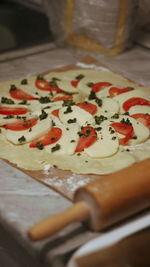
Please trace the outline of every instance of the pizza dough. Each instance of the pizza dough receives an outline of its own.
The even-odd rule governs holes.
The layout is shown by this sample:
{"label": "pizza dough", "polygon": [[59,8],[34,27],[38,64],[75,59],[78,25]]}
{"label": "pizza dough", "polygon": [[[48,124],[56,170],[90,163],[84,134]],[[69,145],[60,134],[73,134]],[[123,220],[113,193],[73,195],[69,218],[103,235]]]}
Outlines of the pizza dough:
{"label": "pizza dough", "polygon": [[[70,170],[75,173],[105,174],[113,172],[131,165],[137,161],[150,157],[149,128],[141,122],[130,116],[134,114],[141,113],[149,115],[150,111],[149,104],[141,105],[141,104],[132,105],[127,113],[124,109],[124,103],[131,98],[140,98],[144,99],[149,103],[150,99],[150,89],[141,87],[119,75],[109,71],[104,71],[79,69],[62,72],[53,72],[41,77],[33,76],[26,79],[22,79],[0,83],[0,95],[1,99],[0,112],[0,157],[7,160],[16,165],[20,168],[28,170],[43,170],[47,164],[63,170]],[[57,141],[52,136],[52,143],[41,146],[42,139],[38,139],[47,134],[53,127],[57,128],[61,131],[61,135]],[[125,127],[132,129],[132,136],[122,145],[119,141],[127,137],[127,133],[118,132],[114,126],[113,128],[114,123],[124,123]],[[89,145],[84,147],[80,152],[76,151],[79,140],[84,134],[86,140],[90,134],[93,130],[95,134],[91,137]],[[9,124],[15,122],[19,122],[23,119],[28,128],[21,130],[9,129]],[[12,107],[17,107],[26,109],[26,113],[19,115],[11,115],[7,111]],[[33,147],[29,145],[36,139],[37,139],[38,146]],[[32,118],[36,119],[36,125],[32,125],[31,120]],[[26,94],[29,94],[33,99],[26,99]],[[98,84],[109,83],[101,88]],[[110,89],[115,93],[110,98]],[[16,90],[18,89],[23,90],[23,94]],[[124,88],[128,89],[124,92],[120,93]],[[7,114],[2,114],[5,108]],[[112,87],[118,89],[111,89]],[[17,99],[18,95],[20,99]],[[97,85],[97,87],[92,86]]]}

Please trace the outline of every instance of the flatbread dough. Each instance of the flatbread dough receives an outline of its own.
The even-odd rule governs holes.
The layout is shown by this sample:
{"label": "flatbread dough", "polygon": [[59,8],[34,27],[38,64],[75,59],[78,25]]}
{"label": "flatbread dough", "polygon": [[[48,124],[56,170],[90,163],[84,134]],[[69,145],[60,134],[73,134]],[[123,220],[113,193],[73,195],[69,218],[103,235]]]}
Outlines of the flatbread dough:
{"label": "flatbread dough", "polygon": [[[16,145],[11,141],[7,140],[5,132],[8,131],[1,128],[0,141],[0,158],[6,159],[12,163],[17,165],[17,167],[28,170],[43,170],[46,165],[50,164],[62,170],[70,170],[75,173],[80,173],[84,174],[88,173],[93,174],[108,174],[131,165],[135,162],[150,157],[150,147],[149,136],[138,145],[131,145],[119,146],[117,150],[114,154],[107,156],[103,158],[91,157],[84,151],[80,153],[74,153],[73,155],[50,153],[45,148],[41,150],[37,148],[30,148],[28,143]],[[140,92],[140,97],[143,96],[147,99],[150,99],[150,89],[142,87],[133,82],[129,81],[125,78],[112,72],[83,69],[78,70],[71,70],[63,72],[53,72],[45,75],[44,78],[47,81],[58,81],[57,86],[63,91],[59,93],[59,97],[64,95],[64,90],[70,93],[67,95],[72,95],[73,99],[76,103],[86,100],[86,102],[91,91],[90,83],[94,83],[106,81],[112,83],[112,85],[120,88],[133,87],[135,91]],[[1,107],[6,104],[1,102],[3,97],[11,99],[9,91],[12,84],[26,92],[40,98],[49,97],[51,101],[46,103],[35,100],[27,101],[27,105],[29,116],[38,116],[41,114],[41,110],[44,110],[56,124],[58,126],[64,124],[67,128],[65,118],[63,122],[51,114],[52,111],[58,109],[64,109],[63,105],[64,101],[59,101],[53,102],[53,99],[58,95],[55,90],[51,95],[49,91],[39,90],[35,87],[36,76],[33,76],[27,79],[27,84],[21,84],[22,79],[0,83],[0,87]],[[116,107],[114,110],[118,109],[117,105],[119,105],[119,113],[123,114],[122,105],[124,99],[120,94],[111,100],[116,102]],[[109,95],[109,89],[108,87],[98,92],[98,98],[102,97],[106,103]],[[77,87],[72,86],[70,81],[78,81]],[[12,98],[16,105],[20,105],[21,100],[17,100]],[[110,113],[110,117],[106,119],[110,120],[113,115],[112,109]],[[4,116],[0,115],[0,120],[4,122]],[[97,125],[91,120],[90,122],[93,127]],[[129,93],[124,93],[124,97],[127,95]],[[104,109],[102,115],[104,116],[105,112]],[[92,100],[88,102],[94,103]],[[9,122],[14,119],[13,117]],[[75,108],[77,111],[79,108]],[[107,115],[107,109],[106,111],[106,117]]]}

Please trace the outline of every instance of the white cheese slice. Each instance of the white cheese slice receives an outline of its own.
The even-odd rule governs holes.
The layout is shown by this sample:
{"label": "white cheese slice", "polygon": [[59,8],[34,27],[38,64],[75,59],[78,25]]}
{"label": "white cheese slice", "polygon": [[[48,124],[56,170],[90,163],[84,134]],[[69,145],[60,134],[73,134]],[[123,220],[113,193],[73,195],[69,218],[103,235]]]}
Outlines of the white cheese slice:
{"label": "white cheese slice", "polygon": [[[50,130],[52,125],[52,122],[50,117],[46,117],[48,118],[42,120],[38,120],[36,125],[32,127],[32,128],[31,132],[29,129],[20,131],[5,130],[3,133],[5,134],[7,140],[13,143],[14,144],[18,145],[23,143],[27,143],[31,141],[36,138],[41,136]],[[20,143],[18,139],[22,137],[23,135],[25,139],[25,141]]]}
{"label": "white cheese slice", "polygon": [[137,113],[150,114],[150,107],[148,106],[137,105],[132,107],[131,107],[129,111],[129,114],[132,115]]}
{"label": "white cheese slice", "polygon": [[124,102],[131,98],[136,97],[140,97],[146,99],[150,99],[150,98],[147,92],[144,91],[139,89],[134,89],[134,90],[124,93],[114,97],[113,99],[115,100],[119,103],[120,107],[120,111],[123,112],[124,112],[124,110],[122,106]]}
{"label": "white cheese slice", "polygon": [[60,108],[59,113],[59,115],[60,121],[64,123],[64,124],[68,124],[69,122],[67,121],[75,119],[78,124],[82,126],[89,124],[94,124],[94,119],[92,115],[88,112],[81,108],[75,105],[73,106],[71,106],[71,108],[72,112],[65,113],[67,109],[67,107],[64,107]]}
{"label": "white cheese slice", "polygon": [[59,80],[61,81],[57,81],[57,84],[59,88],[66,92],[73,93],[79,92],[78,91],[77,87],[72,86],[71,84],[71,80]]}
{"label": "white cheese slice", "polygon": [[110,130],[110,127],[106,125],[103,125],[102,129],[99,131],[97,131],[97,136],[98,138],[94,144],[89,147],[83,150],[91,157],[94,158],[102,158],[109,157],[117,152],[118,150],[119,145],[117,135],[114,131],[113,135]]}
{"label": "white cheese slice", "polygon": [[[62,130],[62,135],[60,139],[55,143],[47,146],[45,146],[45,148],[47,152],[56,154],[61,155],[73,155],[75,151],[79,138],[78,132],[80,131],[80,126],[77,124],[73,124],[75,125],[66,125],[68,126],[61,125],[57,126],[60,127]],[[52,148],[59,144],[60,146],[61,147],[57,150],[53,152],[52,152]]]}
{"label": "white cheese slice", "polygon": [[114,114],[119,112],[119,107],[120,109],[118,102],[113,99],[109,98],[101,98],[102,102],[102,106],[98,106],[96,102],[97,101],[91,100],[93,101],[87,101],[89,102],[96,105],[97,106],[97,110],[96,114],[93,115],[99,116],[102,115],[109,118],[113,116]]}

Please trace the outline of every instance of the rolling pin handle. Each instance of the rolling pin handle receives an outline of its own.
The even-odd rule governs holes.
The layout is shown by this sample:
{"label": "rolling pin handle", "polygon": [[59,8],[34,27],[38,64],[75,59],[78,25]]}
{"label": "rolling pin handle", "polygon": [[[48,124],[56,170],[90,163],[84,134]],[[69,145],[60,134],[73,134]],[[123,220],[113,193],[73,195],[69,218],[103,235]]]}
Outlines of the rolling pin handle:
{"label": "rolling pin handle", "polygon": [[51,216],[33,226],[33,227],[29,229],[28,234],[31,240],[39,240],[52,235],[56,233],[71,223],[80,221],[81,222],[88,218],[89,216],[89,209],[85,202],[81,201],[73,205],[66,210],[61,213]]}

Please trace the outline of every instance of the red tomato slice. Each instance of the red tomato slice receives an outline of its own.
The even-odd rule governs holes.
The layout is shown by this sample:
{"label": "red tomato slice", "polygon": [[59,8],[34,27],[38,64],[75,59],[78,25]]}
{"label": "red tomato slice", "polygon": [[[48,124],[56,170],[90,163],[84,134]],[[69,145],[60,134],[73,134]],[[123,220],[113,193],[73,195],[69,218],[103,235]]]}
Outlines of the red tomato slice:
{"label": "red tomato slice", "polygon": [[92,91],[94,91],[96,93],[105,88],[112,85],[111,83],[107,82],[99,82],[92,85]]}
{"label": "red tomato slice", "polygon": [[25,130],[31,128],[37,123],[37,119],[35,118],[31,118],[33,119],[25,120],[19,120],[15,122],[5,124],[4,127],[5,129],[9,129],[14,131],[18,131]]}
{"label": "red tomato slice", "polygon": [[93,127],[87,126],[85,127],[81,130],[81,134],[84,134],[80,136],[75,152],[81,152],[86,148],[87,148],[93,144],[97,139],[97,135],[96,131]]}
{"label": "red tomato slice", "polygon": [[143,105],[150,106],[150,101],[146,99],[138,97],[134,97],[129,99],[123,103],[123,109],[127,112],[132,106],[139,105]]}
{"label": "red tomato slice", "polygon": [[136,113],[138,114],[134,114],[130,116],[132,117],[140,122],[150,130],[150,115],[141,113]]}
{"label": "red tomato slice", "polygon": [[35,85],[39,90],[48,91],[56,91],[58,93],[62,92],[62,91],[59,87],[51,86],[48,81],[41,80],[37,80],[35,81]]}
{"label": "red tomato slice", "polygon": [[27,113],[28,110],[26,108],[20,107],[15,107],[1,106],[0,109],[0,114],[3,115],[22,115],[26,113]]}
{"label": "red tomato slice", "polygon": [[59,96],[53,99],[54,102],[59,101],[72,100],[73,99],[72,95],[66,95],[62,96]]}
{"label": "red tomato slice", "polygon": [[121,89],[116,87],[111,87],[109,90],[109,94],[111,99],[112,98],[118,95],[132,90],[131,88],[125,88]]}
{"label": "red tomato slice", "polygon": [[56,127],[52,127],[51,130],[50,130],[45,134],[40,137],[35,139],[30,143],[29,147],[33,148],[37,148],[37,143],[39,143],[43,145],[41,146],[46,146],[52,144],[56,142],[60,139],[62,135],[62,131],[61,129]]}
{"label": "red tomato slice", "polygon": [[72,86],[76,88],[80,80],[72,80],[71,83]]}
{"label": "red tomato slice", "polygon": [[24,100],[22,99],[29,100],[38,100],[38,98],[33,96],[29,94],[28,94],[22,90],[20,89],[16,89],[14,90],[10,90],[9,92],[11,97],[18,100]]}
{"label": "red tomato slice", "polygon": [[77,103],[76,105],[85,110],[91,114],[94,115],[97,111],[97,106],[95,104],[82,102],[83,103]]}
{"label": "red tomato slice", "polygon": [[54,110],[50,113],[53,113],[51,114],[59,118],[59,109],[55,109],[57,110]]}
{"label": "red tomato slice", "polygon": [[111,123],[111,125],[115,130],[117,132],[123,135],[125,135],[125,137],[124,138],[120,138],[119,140],[119,144],[122,145],[126,145],[128,141],[132,138],[134,129],[133,129],[132,125],[127,125],[123,123],[117,122],[113,123]]}

